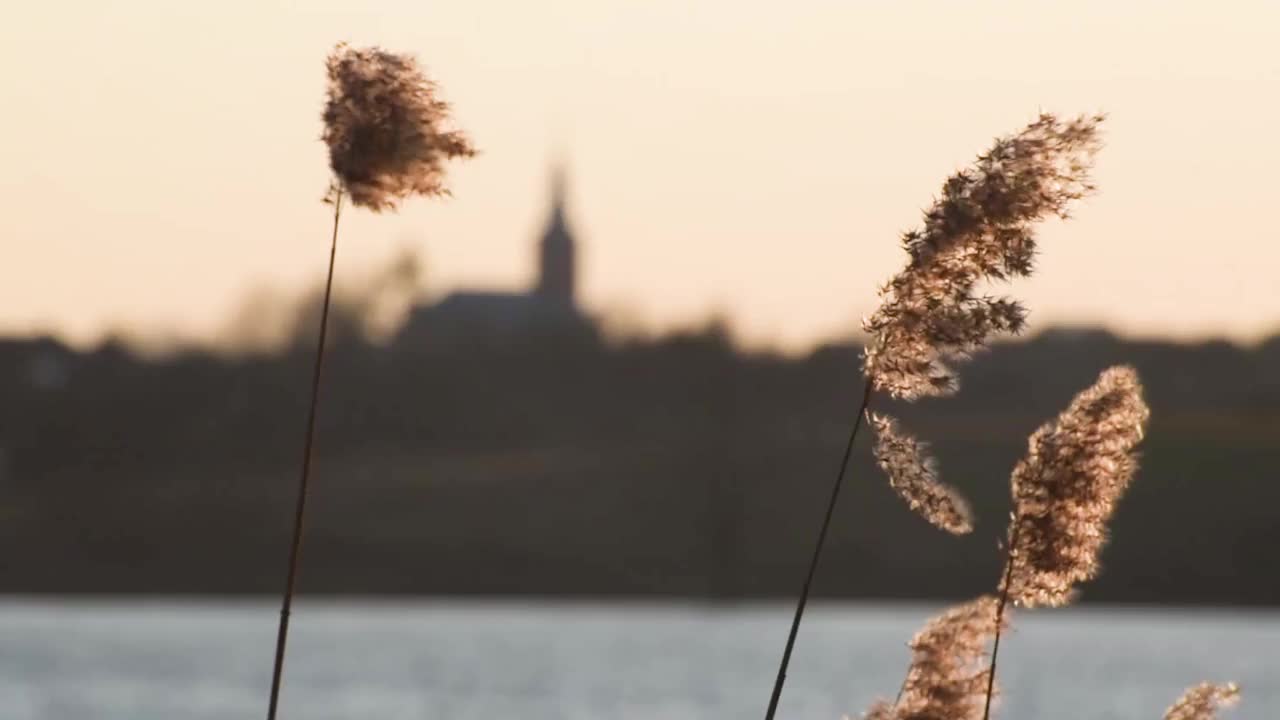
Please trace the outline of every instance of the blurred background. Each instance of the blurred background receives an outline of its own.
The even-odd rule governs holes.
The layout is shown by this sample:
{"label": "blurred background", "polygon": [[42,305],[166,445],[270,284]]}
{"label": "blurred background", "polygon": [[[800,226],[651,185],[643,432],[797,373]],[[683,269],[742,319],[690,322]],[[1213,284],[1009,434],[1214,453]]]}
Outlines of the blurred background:
{"label": "blurred background", "polygon": [[344,215],[304,560],[284,708],[300,717],[724,718],[763,713],[791,611],[861,388],[859,318],[875,307],[877,287],[904,263],[897,235],[914,226],[946,176],[1039,112],[1109,112],[1093,196],[1067,222],[1045,225],[1036,276],[1004,289],[1031,306],[1031,329],[964,364],[959,396],[892,409],[933,445],[944,477],[972,499],[978,527],[961,540],[935,532],[898,501],[861,440],[815,589],[822,606],[803,630],[782,709],[787,718],[839,718],[897,690],[911,632],[942,603],[990,591],[998,577],[1011,471],[1032,431],[1112,363],[1137,366],[1153,412],[1138,479],[1117,514],[1101,577],[1085,587],[1078,610],[1020,615],[1009,658],[1005,712],[1017,716],[1157,717],[1187,684],[1240,679],[1246,701],[1233,717],[1264,718],[1280,706],[1280,578],[1273,558],[1280,539],[1280,298],[1273,279],[1279,236],[1268,220],[1279,162],[1280,58],[1267,43],[1280,18],[1271,2],[888,3],[555,0],[537,3],[28,3],[0,33],[1,91],[10,102],[0,139],[0,399],[0,720],[257,717],[262,712],[287,549],[328,236],[326,152],[319,141],[324,56],[339,39],[418,54],[482,154],[451,169],[452,197],[387,214]]}

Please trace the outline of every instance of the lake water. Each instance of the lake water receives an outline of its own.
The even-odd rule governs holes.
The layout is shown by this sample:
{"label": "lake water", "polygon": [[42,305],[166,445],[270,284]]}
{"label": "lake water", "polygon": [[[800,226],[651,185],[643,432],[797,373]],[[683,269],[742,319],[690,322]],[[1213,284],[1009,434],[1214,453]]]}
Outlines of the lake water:
{"label": "lake water", "polygon": [[[296,608],[280,717],[299,720],[602,720],[746,720],[762,718],[791,611],[783,605],[755,606],[339,602],[302,604]],[[61,602],[11,600],[0,602],[0,720],[223,720],[264,718],[277,608],[271,603]],[[1021,614],[1000,658],[1005,694],[999,716],[1012,720],[1157,719],[1184,687],[1202,680],[1239,680],[1246,699],[1223,720],[1280,719],[1280,613],[1251,611],[1072,610]],[[836,720],[846,713],[857,716],[875,697],[895,694],[907,660],[904,643],[935,606],[824,605],[812,610],[802,629],[779,716],[794,720]]]}

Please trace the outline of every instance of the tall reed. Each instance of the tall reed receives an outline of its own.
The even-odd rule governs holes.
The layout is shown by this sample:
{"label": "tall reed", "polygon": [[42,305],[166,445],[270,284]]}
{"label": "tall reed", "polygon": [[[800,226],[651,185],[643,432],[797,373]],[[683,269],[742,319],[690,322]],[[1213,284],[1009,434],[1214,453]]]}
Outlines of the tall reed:
{"label": "tall reed", "polygon": [[[875,392],[903,400],[950,394],[958,388],[958,379],[947,363],[979,350],[993,334],[1019,332],[1027,312],[1016,300],[979,294],[978,283],[1030,275],[1036,248],[1034,225],[1049,216],[1066,217],[1071,205],[1094,189],[1088,175],[1099,144],[1098,128],[1103,116],[1082,116],[1064,121],[1045,113],[1019,132],[998,139],[971,167],[947,178],[940,197],[925,212],[921,228],[904,233],[901,244],[909,255],[907,265],[880,290],[881,305],[863,324],[871,339],[864,353],[864,387],[803,582],[766,713],[766,720],[774,719],[797,636],[856,439]],[[953,491],[935,484],[936,476],[919,451],[919,443],[899,431],[892,419],[878,418],[881,466],[890,472],[893,486],[910,505],[933,523],[956,533],[965,530],[963,502]]]}
{"label": "tall reed", "polygon": [[473,156],[475,151],[465,134],[441,128],[448,118],[449,105],[436,97],[436,86],[429,80],[411,55],[395,54],[376,48],[355,48],[339,43],[326,60],[328,82],[323,139],[328,148],[333,179],[324,200],[335,209],[328,267],[309,397],[309,405],[286,577],[276,642],[267,718],[276,719],[283,673],[292,604],[300,560],[337,247],[338,231],[344,197],[353,205],[377,212],[396,209],[400,201],[413,195],[434,196],[449,194],[444,184],[444,164],[447,159]]}
{"label": "tall reed", "polygon": [[1013,514],[1008,532],[1006,568],[998,589],[997,626],[991,656],[984,720],[989,718],[1001,636],[1000,629],[1008,601],[1026,607],[1066,605],[1074,598],[1076,584],[1094,578],[1098,571],[1098,555],[1106,539],[1107,523],[1137,470],[1135,448],[1142,438],[1149,414],[1135,370],[1120,366],[1103,371],[1094,385],[1080,393],[1056,419],[1038,429],[1028,440],[1028,454],[1012,471]]}
{"label": "tall reed", "polygon": [[[1104,370],[1094,384],[1076,396],[1065,411],[1030,436],[1027,455],[1014,468],[1011,481],[1014,509],[1008,532],[1005,567],[996,598],[988,595],[951,609],[929,622],[912,641],[913,660],[895,702],[878,701],[862,716],[867,720],[989,720],[996,691],[997,665],[1002,633],[1009,625],[1008,603],[1029,607],[1067,605],[1075,596],[1077,584],[1094,578],[1099,571],[1098,557],[1107,537],[1107,524],[1137,471],[1136,449],[1150,415],[1136,371],[1124,365]],[[1165,713],[1164,720],[1214,720],[1218,708],[1233,704],[1240,693],[1236,684],[1205,684],[1192,687]],[[982,663],[988,639],[992,643],[988,662]]]}

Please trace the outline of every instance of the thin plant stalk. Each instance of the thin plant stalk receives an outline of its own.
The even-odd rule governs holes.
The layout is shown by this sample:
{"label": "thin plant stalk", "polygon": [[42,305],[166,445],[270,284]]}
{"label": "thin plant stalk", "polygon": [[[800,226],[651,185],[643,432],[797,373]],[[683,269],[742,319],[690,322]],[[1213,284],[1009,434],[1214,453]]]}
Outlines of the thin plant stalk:
{"label": "thin plant stalk", "polygon": [[798,602],[780,664],[766,715],[766,720],[773,720],[778,706],[799,627],[806,607],[812,584],[847,470],[856,438],[867,410],[873,390],[872,382],[869,377],[864,388],[861,404],[851,430],[837,476],[835,480]]}
{"label": "thin plant stalk", "polygon": [[1014,564],[1013,559],[1022,519],[1015,517],[1006,560],[1006,567],[997,606],[993,644],[988,673],[983,720],[989,720],[997,666],[998,652],[1000,643],[1003,619],[1009,596]]}
{"label": "thin plant stalk", "polygon": [[334,218],[329,261],[310,391],[310,401],[303,452],[286,581],[282,603],[276,645],[268,711],[267,720],[275,720],[281,686],[292,602],[300,557],[317,415],[317,410],[333,282],[339,221],[341,212],[343,191],[340,187],[333,194]]}

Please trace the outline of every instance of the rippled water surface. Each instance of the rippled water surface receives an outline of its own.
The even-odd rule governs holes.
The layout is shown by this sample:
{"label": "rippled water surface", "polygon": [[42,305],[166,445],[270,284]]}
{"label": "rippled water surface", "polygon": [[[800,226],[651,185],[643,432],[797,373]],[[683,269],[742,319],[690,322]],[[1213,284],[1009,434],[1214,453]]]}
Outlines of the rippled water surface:
{"label": "rippled water surface", "polygon": [[[739,720],[762,717],[791,610],[783,606],[615,605],[595,604],[553,605],[346,602],[301,604],[296,610],[281,717],[309,720],[505,719],[538,720]],[[263,718],[276,615],[271,603],[78,602],[0,601],[0,720],[218,720]],[[1202,680],[1236,679],[1245,687],[1245,702],[1227,717],[1237,720],[1280,719],[1280,613],[1249,611],[1088,610],[1024,613],[1002,653],[1003,718],[1054,720],[1158,718],[1186,685]],[[802,630],[779,717],[800,720],[836,720],[846,713],[856,715],[877,697],[895,694],[907,659],[904,642],[935,608],[926,606],[826,605],[812,611]]]}

